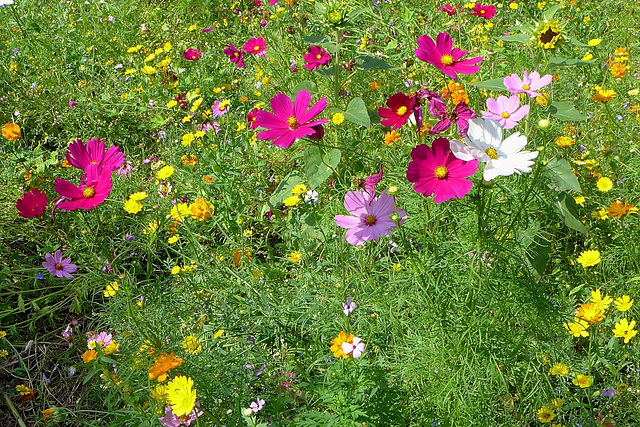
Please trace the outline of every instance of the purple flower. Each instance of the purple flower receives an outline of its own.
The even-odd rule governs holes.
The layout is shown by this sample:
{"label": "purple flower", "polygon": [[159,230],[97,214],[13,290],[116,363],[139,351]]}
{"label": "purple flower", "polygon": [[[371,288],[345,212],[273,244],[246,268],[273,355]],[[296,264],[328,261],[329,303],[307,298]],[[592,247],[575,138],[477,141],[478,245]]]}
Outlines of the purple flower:
{"label": "purple flower", "polygon": [[615,389],[614,387],[613,387],[602,390],[601,396],[602,395],[604,397],[610,397],[610,398],[614,397],[615,393]]}
{"label": "purple flower", "polygon": [[62,259],[62,254],[60,250],[57,250],[54,255],[48,252],[45,256],[46,261],[42,263],[42,266],[46,268],[51,274],[57,277],[74,278],[71,274],[77,270],[77,266],[71,263],[71,258]]}
{"label": "purple flower", "polygon": [[64,339],[68,341],[70,341],[72,334],[73,329],[71,324],[70,324],[66,326],[66,327],[62,332],[61,334]]}
{"label": "purple flower", "polygon": [[537,97],[541,95],[536,91],[550,84],[552,80],[552,75],[546,75],[541,77],[539,73],[535,71],[529,75],[525,70],[522,79],[515,73],[504,78],[504,86],[514,95],[525,93],[530,97]]}
{"label": "purple flower", "polygon": [[360,337],[354,337],[352,343],[346,342],[342,342],[342,349],[344,354],[348,354],[352,353],[353,357],[356,359],[361,357],[365,349],[365,344]]}
{"label": "purple flower", "polygon": [[353,302],[351,297],[347,297],[346,299],[346,303],[343,303],[343,311],[345,315],[346,316],[347,316],[354,311],[357,306],[355,302]]}
{"label": "purple flower", "polygon": [[263,407],[265,403],[265,400],[258,398],[255,402],[251,402],[250,405],[251,410],[255,413],[259,412]]}
{"label": "purple flower", "polygon": [[429,130],[429,134],[438,134],[446,130],[452,125],[456,123],[458,127],[459,133],[462,138],[466,138],[469,125],[468,120],[477,118],[477,115],[473,110],[469,109],[467,104],[463,102],[458,103],[452,110],[448,109],[446,104],[440,99],[436,98],[431,98],[428,103],[430,114],[434,117],[441,120]]}
{"label": "purple flower", "polygon": [[72,108],[76,106],[77,104],[77,102],[73,100],[69,100],[69,104],[68,102],[70,108]]}
{"label": "purple flower", "polygon": [[131,234],[127,233],[125,236],[125,240],[130,241],[131,241],[135,240],[135,236]]}
{"label": "purple flower", "polygon": [[195,402],[195,407],[187,416],[183,417],[179,417],[173,413],[170,405],[165,408],[165,416],[159,418],[160,423],[164,426],[169,427],[178,427],[184,425],[188,426],[200,416],[204,413],[199,410],[200,404],[199,402]]}
{"label": "purple flower", "polygon": [[38,272],[36,275],[36,280],[43,280],[44,278],[44,276],[42,272]]}
{"label": "purple flower", "polygon": [[508,98],[505,96],[500,96],[496,99],[490,98],[487,99],[486,104],[489,111],[482,111],[482,117],[498,121],[502,128],[507,129],[511,129],[515,127],[521,119],[525,117],[529,112],[529,105],[525,105],[519,108],[520,101],[517,95],[514,95]]}
{"label": "purple flower", "polygon": [[[374,195],[365,190],[358,191],[349,191],[346,195],[344,201],[344,207],[354,216],[342,215],[335,215],[335,223],[342,228],[347,228],[346,237],[347,242],[355,246],[359,246],[370,240],[374,240],[379,241],[380,236],[385,236],[391,233],[396,227],[396,223],[391,218],[391,214],[396,214],[395,199],[383,191],[377,199]],[[397,213],[400,217],[402,223],[406,218],[406,213],[398,208]]]}

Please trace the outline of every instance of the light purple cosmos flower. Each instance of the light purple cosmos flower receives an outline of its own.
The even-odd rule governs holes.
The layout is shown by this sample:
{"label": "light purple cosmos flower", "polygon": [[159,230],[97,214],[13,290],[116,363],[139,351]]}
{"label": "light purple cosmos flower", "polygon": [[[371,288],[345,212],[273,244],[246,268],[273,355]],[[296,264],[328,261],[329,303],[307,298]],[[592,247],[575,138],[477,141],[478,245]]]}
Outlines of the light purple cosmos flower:
{"label": "light purple cosmos flower", "polygon": [[488,98],[486,102],[489,111],[482,111],[482,117],[495,120],[505,129],[511,129],[515,127],[521,119],[525,117],[529,112],[529,105],[525,105],[519,108],[520,101],[517,95],[510,96],[512,97],[500,96],[496,99]]}
{"label": "light purple cosmos flower", "polygon": [[542,95],[536,91],[550,84],[552,80],[552,75],[546,75],[541,77],[539,73],[535,71],[529,75],[525,70],[522,79],[515,73],[504,78],[504,85],[512,94],[516,95],[521,93],[525,93],[530,97],[537,97]]}
{"label": "light purple cosmos flower", "polygon": [[610,388],[609,388],[602,390],[601,396],[606,397],[610,397],[610,398],[614,397],[615,393],[615,389],[616,388],[612,387]]}
{"label": "light purple cosmos flower", "polygon": [[430,114],[435,118],[440,119],[440,121],[429,130],[429,134],[438,134],[446,130],[455,123],[458,127],[459,133],[462,138],[466,137],[469,126],[468,120],[476,118],[477,114],[473,110],[469,109],[467,104],[463,102],[458,103],[453,109],[449,110],[446,105],[441,99],[435,98],[431,98],[428,103]]}
{"label": "light purple cosmos flower", "polygon": [[263,407],[265,403],[265,400],[260,398],[258,398],[255,402],[251,402],[250,405],[251,410],[255,413],[259,412]]}
{"label": "light purple cosmos flower", "polygon": [[77,270],[77,266],[71,263],[71,258],[62,259],[62,254],[60,250],[57,250],[54,254],[48,253],[45,256],[46,261],[42,263],[42,266],[46,268],[51,274],[57,277],[74,278],[71,274]]}
{"label": "light purple cosmos flower", "polygon": [[353,302],[351,297],[347,297],[346,299],[346,303],[342,303],[343,309],[343,313],[344,311],[345,316],[347,316],[354,311],[357,306],[355,302]]}
{"label": "light purple cosmos flower", "polygon": [[365,344],[360,337],[354,337],[352,343],[346,342],[342,342],[342,349],[344,354],[352,354],[355,359],[360,358],[365,349]]}
{"label": "light purple cosmos flower", "polygon": [[195,408],[185,417],[179,417],[173,413],[170,405],[165,408],[165,416],[158,419],[163,426],[170,427],[178,427],[184,425],[188,426],[200,416],[204,413],[199,410],[200,404],[199,402],[195,402]]}
{"label": "light purple cosmos flower", "polygon": [[[344,207],[354,216],[344,215],[335,215],[335,223],[342,228],[347,228],[346,237],[347,242],[355,246],[359,246],[370,240],[374,240],[379,241],[380,236],[385,236],[391,233],[395,228],[397,224],[391,219],[391,215],[396,214],[395,202],[394,198],[383,191],[377,199],[374,195],[365,190],[358,191],[349,191],[346,195],[344,201]],[[397,213],[401,219],[401,224],[406,218],[406,213],[398,208]]]}

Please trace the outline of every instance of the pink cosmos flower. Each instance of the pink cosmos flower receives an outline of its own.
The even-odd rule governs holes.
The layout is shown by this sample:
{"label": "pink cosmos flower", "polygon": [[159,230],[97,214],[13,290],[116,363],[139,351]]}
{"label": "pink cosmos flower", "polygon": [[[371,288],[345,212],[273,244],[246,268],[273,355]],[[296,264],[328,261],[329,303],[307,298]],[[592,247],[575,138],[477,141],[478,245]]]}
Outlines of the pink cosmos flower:
{"label": "pink cosmos flower", "polygon": [[384,126],[391,127],[393,131],[404,125],[412,113],[413,113],[417,103],[415,99],[408,96],[400,92],[398,92],[387,99],[386,103],[388,107],[380,107],[378,111],[379,117],[385,118],[379,122]]}
{"label": "pink cosmos flower", "polygon": [[228,108],[230,104],[231,103],[227,100],[216,100],[212,106],[211,108],[212,110],[212,117],[220,117],[224,115],[228,112]]}
{"label": "pink cosmos flower", "polygon": [[438,33],[435,43],[431,37],[426,35],[420,36],[417,41],[419,48],[415,50],[416,56],[423,61],[431,64],[453,79],[457,81],[457,73],[466,74],[473,74],[479,71],[480,67],[473,65],[483,60],[483,57],[478,57],[462,60],[461,58],[467,54],[467,51],[452,47],[453,42],[451,36],[447,33]]}
{"label": "pink cosmos flower", "polygon": [[45,193],[38,189],[33,189],[29,192],[25,192],[22,197],[16,203],[19,215],[25,218],[33,218],[42,215],[46,208],[47,201],[47,197]]}
{"label": "pink cosmos flower", "polygon": [[460,136],[465,139],[469,126],[468,121],[477,117],[477,114],[473,110],[469,109],[467,103],[461,102],[450,109],[447,106],[440,98],[431,98],[429,101],[429,113],[435,118],[440,119],[440,121],[429,130],[429,134],[438,134],[446,130],[455,123],[457,124]]}
{"label": "pink cosmos flower", "polygon": [[367,191],[375,195],[376,194],[375,185],[379,183],[381,180],[383,176],[383,168],[381,163],[379,166],[379,172],[370,176],[366,178],[364,186]]}
{"label": "pink cosmos flower", "polygon": [[525,105],[519,108],[520,101],[517,95],[514,95],[508,98],[505,96],[500,96],[496,99],[490,98],[487,99],[486,104],[489,111],[482,111],[482,117],[498,121],[503,129],[511,129],[515,127],[521,119],[525,117],[529,112],[529,105]]}
{"label": "pink cosmos flower", "polygon": [[257,128],[258,126],[256,122],[257,114],[258,110],[257,108],[253,108],[253,110],[246,115],[246,122],[249,123],[250,128],[253,129]]}
{"label": "pink cosmos flower", "polygon": [[522,79],[515,73],[504,78],[504,86],[514,95],[525,93],[530,97],[537,97],[541,95],[538,90],[550,84],[552,80],[552,75],[546,75],[542,77],[540,75],[536,70],[529,75],[525,70]]}
{"label": "pink cosmos flower", "polygon": [[245,68],[245,65],[243,57],[243,52],[239,50],[235,47],[233,43],[228,44],[223,51],[229,58],[231,62],[236,64],[237,67],[241,68]]}
{"label": "pink cosmos flower", "polygon": [[112,343],[112,334],[110,334],[106,332],[101,332],[97,335],[91,334],[88,335],[87,342],[90,343],[91,341],[95,341],[96,345],[101,346],[99,347],[104,348],[106,347]]}
{"label": "pink cosmos flower", "polygon": [[342,342],[342,349],[344,354],[352,354],[355,359],[360,358],[365,349],[365,344],[360,337],[353,337],[352,343],[346,342]]}
{"label": "pink cosmos flower", "polygon": [[250,403],[250,407],[253,412],[256,413],[260,411],[263,407],[265,403],[265,400],[260,398],[259,398],[255,401]]}
{"label": "pink cosmos flower", "polygon": [[266,49],[266,41],[261,37],[256,38],[252,38],[247,42],[243,46],[244,52],[249,54],[263,56]]}
{"label": "pink cosmos flower", "polygon": [[203,411],[200,410],[200,402],[195,402],[195,407],[188,415],[180,417],[174,414],[170,405],[165,407],[165,416],[158,419],[160,423],[164,426],[169,427],[179,427],[183,425],[190,426],[192,422],[202,415],[203,415]]}
{"label": "pink cosmos flower", "polygon": [[344,215],[335,215],[335,221],[338,226],[348,229],[346,233],[346,238],[347,242],[355,246],[359,246],[370,240],[374,240],[379,241],[380,236],[385,236],[390,234],[395,228],[397,224],[391,219],[391,215],[396,214],[400,217],[402,223],[406,218],[406,213],[400,209],[396,210],[394,198],[383,191],[377,199],[374,194],[364,190],[347,192],[344,201],[344,207],[354,216]]}
{"label": "pink cosmos flower", "polygon": [[258,138],[262,140],[272,140],[273,144],[283,148],[287,148],[293,144],[295,140],[301,138],[312,135],[317,131],[314,127],[315,125],[326,123],[329,119],[312,120],[326,108],[327,102],[326,98],[322,98],[310,108],[311,94],[306,90],[302,90],[297,93],[295,103],[286,95],[282,93],[276,94],[271,100],[271,105],[273,113],[261,110],[257,112],[256,121],[257,125],[268,130],[258,133]]}
{"label": "pink cosmos flower", "polygon": [[453,6],[452,6],[448,3],[447,2],[443,8],[443,6],[439,6],[438,9],[447,13],[448,16],[453,16],[458,13],[457,9]]}
{"label": "pink cosmos flower", "polygon": [[90,210],[103,203],[110,193],[112,187],[111,174],[111,170],[107,168],[100,170],[98,166],[93,164],[88,166],[79,186],[76,186],[65,180],[56,177],[54,185],[55,190],[65,199],[70,200],[59,202],[56,207],[61,209],[70,211],[78,209]]}
{"label": "pink cosmos flower", "polygon": [[490,19],[494,16],[496,12],[496,8],[492,5],[482,6],[479,2],[475,4],[471,15],[481,17],[486,19]]}
{"label": "pink cosmos flower", "polygon": [[185,60],[192,61],[196,61],[200,58],[202,54],[202,50],[198,50],[193,48],[189,48],[183,52],[183,56]]}
{"label": "pink cosmos flower", "polygon": [[409,164],[406,175],[409,181],[415,183],[413,187],[415,191],[427,196],[434,194],[435,203],[441,203],[455,197],[462,198],[470,191],[473,185],[471,181],[465,178],[474,174],[478,166],[477,160],[469,161],[458,160],[451,151],[449,141],[445,138],[438,138],[434,140],[431,148],[423,144],[414,148],[411,153],[412,160]]}
{"label": "pink cosmos flower", "polygon": [[47,269],[50,273],[56,277],[61,278],[63,277],[68,278],[74,278],[70,273],[77,271],[77,266],[71,263],[71,258],[62,259],[62,254],[60,250],[57,250],[54,254],[48,253],[45,254],[45,259],[46,261],[42,263],[42,266]]}
{"label": "pink cosmos flower", "polygon": [[66,154],[66,158],[69,163],[76,168],[85,170],[90,165],[95,165],[102,169],[107,169],[109,173],[119,168],[124,160],[124,155],[118,146],[112,146],[105,152],[105,142],[97,138],[88,140],[86,146],[79,138],[69,145],[69,150]]}
{"label": "pink cosmos flower", "polygon": [[331,58],[329,54],[326,50],[319,46],[311,46],[308,51],[303,57],[306,63],[303,68],[308,68],[310,72],[317,69],[321,66],[327,66],[331,60]]}

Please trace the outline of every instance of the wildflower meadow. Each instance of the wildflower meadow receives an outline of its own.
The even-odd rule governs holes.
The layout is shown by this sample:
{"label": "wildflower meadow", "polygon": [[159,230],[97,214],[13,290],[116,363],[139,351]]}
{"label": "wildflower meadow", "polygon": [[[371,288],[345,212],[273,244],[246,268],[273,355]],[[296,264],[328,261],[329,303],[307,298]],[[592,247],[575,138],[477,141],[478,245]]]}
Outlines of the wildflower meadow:
{"label": "wildflower meadow", "polygon": [[0,426],[487,426],[613,427],[640,426],[640,236],[638,208],[640,201],[640,2],[633,0],[585,1],[578,0],[461,2],[398,0],[140,0],[0,0]]}

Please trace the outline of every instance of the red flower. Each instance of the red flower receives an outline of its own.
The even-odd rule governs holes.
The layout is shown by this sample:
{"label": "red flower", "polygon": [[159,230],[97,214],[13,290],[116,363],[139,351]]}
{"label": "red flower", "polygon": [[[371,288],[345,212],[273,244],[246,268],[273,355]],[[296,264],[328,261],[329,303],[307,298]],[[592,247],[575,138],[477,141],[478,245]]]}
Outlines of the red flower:
{"label": "red flower", "polygon": [[241,68],[245,68],[245,64],[243,58],[243,52],[239,50],[235,47],[233,43],[228,44],[223,51],[229,58],[231,62],[236,64],[237,67]]}
{"label": "red flower", "polygon": [[467,51],[456,48],[452,48],[452,39],[450,35],[446,33],[438,33],[435,43],[431,37],[426,35],[420,36],[417,41],[419,48],[415,50],[416,56],[423,61],[431,64],[453,79],[457,81],[457,73],[466,74],[472,74],[478,72],[480,67],[473,65],[483,60],[483,57],[478,57],[462,60],[461,58],[467,54]]}
{"label": "red flower", "polygon": [[386,102],[386,103],[389,108],[381,107],[377,110],[380,117],[385,118],[379,122],[384,126],[392,127],[393,130],[397,129],[406,123],[407,120],[414,110],[416,106],[416,100],[400,92],[391,96]]}
{"label": "red flower", "polygon": [[111,173],[113,172],[107,168],[101,169],[96,165],[91,164],[85,169],[85,173],[78,187],[65,180],[56,177],[54,185],[56,191],[64,198],[70,200],[58,202],[57,208],[70,211],[80,209],[91,210],[103,202],[109,195],[112,188]]}
{"label": "red flower", "polygon": [[192,48],[190,48],[183,52],[183,56],[185,60],[194,61],[199,60],[201,56],[203,51]]}
{"label": "red flower", "polygon": [[16,206],[18,210],[19,215],[25,218],[33,218],[42,215],[46,207],[47,201],[47,197],[45,193],[38,189],[34,189],[29,192],[25,192],[21,199],[16,202]]}
{"label": "red flower", "polygon": [[303,68],[308,68],[310,72],[317,69],[321,66],[328,65],[331,60],[331,58],[328,52],[319,46],[311,46],[308,51],[303,57],[306,63]]}
{"label": "red flower", "polygon": [[476,3],[473,9],[472,15],[480,17],[487,19],[487,20],[492,18],[495,14],[496,13],[496,9],[493,5],[483,6],[482,7],[481,3]]}

